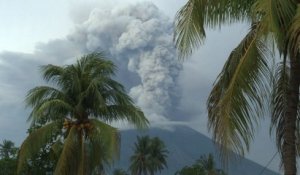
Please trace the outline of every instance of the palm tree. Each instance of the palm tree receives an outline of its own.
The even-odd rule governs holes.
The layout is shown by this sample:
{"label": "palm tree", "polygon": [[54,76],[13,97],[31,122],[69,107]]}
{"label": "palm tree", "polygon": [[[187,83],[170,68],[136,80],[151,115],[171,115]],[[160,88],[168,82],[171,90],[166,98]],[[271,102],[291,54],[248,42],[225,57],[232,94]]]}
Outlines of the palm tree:
{"label": "palm tree", "polygon": [[152,175],[156,172],[158,171],[160,172],[165,168],[167,168],[167,162],[166,160],[168,152],[164,143],[164,142],[157,137],[153,137],[155,138],[152,138],[150,146],[150,154],[151,166],[152,166],[151,170],[152,170],[150,174]]}
{"label": "palm tree", "polygon": [[[260,94],[265,94],[269,85],[273,90],[271,105],[272,115],[272,128],[276,128],[276,134],[277,146],[281,154],[285,175],[296,175],[296,157],[299,152],[296,148],[296,141],[300,139],[298,118],[300,71],[300,56],[299,51],[300,37],[300,11],[299,0],[205,0],[189,0],[178,13],[176,17],[176,21],[175,38],[180,58],[185,58],[191,54],[193,50],[202,44],[205,38],[205,28],[218,28],[224,24],[230,24],[236,22],[246,22],[251,24],[250,31],[230,55],[215,83],[207,102],[209,122],[209,129],[213,131],[214,140],[222,145],[223,157],[226,159],[229,148],[243,155],[249,148],[250,141],[253,139],[256,124],[263,114],[264,109],[263,106],[265,98]],[[282,59],[282,62],[276,71],[276,75],[274,78],[274,83],[266,84],[270,78],[269,63],[274,61],[274,55],[279,52]]]}
{"label": "palm tree", "polygon": [[14,143],[12,141],[8,140],[3,140],[2,144],[0,144],[0,157],[3,159],[9,159],[14,157],[16,153],[17,149],[14,145]]}
{"label": "palm tree", "polygon": [[217,169],[215,163],[214,159],[212,154],[210,153],[208,156],[204,155],[200,157],[200,159],[196,161],[196,163],[191,166],[186,166],[180,170],[175,173],[175,175],[226,175],[226,173],[221,169]]}
{"label": "palm tree", "polygon": [[115,169],[113,173],[113,175],[128,175],[128,173],[122,169]]}
{"label": "palm tree", "polygon": [[141,174],[147,175],[148,172],[151,172],[151,166],[150,161],[148,157],[149,157],[150,148],[150,144],[151,140],[149,136],[139,137],[138,135],[137,140],[138,141],[134,144],[135,146],[134,156],[133,154],[130,159],[131,161],[130,169],[132,174],[133,175],[143,175]]}
{"label": "palm tree", "polygon": [[206,175],[205,170],[200,165],[196,164],[195,164],[191,166],[186,166],[184,167],[180,170],[176,172],[175,171],[175,175]]}
{"label": "palm tree", "polygon": [[148,137],[150,136],[145,136],[141,137],[137,136],[137,141],[135,144],[135,150],[134,155],[132,155],[130,159],[131,161],[130,169],[132,174],[135,175],[146,175],[148,174],[153,175],[155,172],[160,171],[164,168],[167,167],[166,159],[168,151],[166,149],[164,144],[158,137],[152,138]]}
{"label": "palm tree", "polygon": [[42,67],[43,78],[54,86],[39,86],[29,90],[26,100],[27,105],[33,108],[28,120],[34,125],[37,123],[46,122],[43,126],[31,132],[22,144],[19,152],[18,165],[18,173],[20,173],[31,157],[37,153],[55,136],[57,144],[63,142],[63,146],[55,169],[54,174],[90,174],[95,170],[103,169],[103,164],[109,164],[118,156],[119,146],[119,136],[117,128],[112,127],[107,123],[117,120],[123,120],[128,122],[139,128],[143,128],[147,126],[148,122],[143,113],[139,108],[134,105],[132,99],[126,94],[122,85],[112,79],[115,69],[114,64],[106,59],[103,53],[93,53],[81,57],[76,64],[64,66],[47,65]]}
{"label": "palm tree", "polygon": [[16,155],[17,149],[12,141],[8,140],[3,140],[2,144],[0,144],[0,174],[10,175],[14,175],[15,174],[16,164],[17,166]]}
{"label": "palm tree", "polygon": [[202,167],[206,174],[209,175],[225,175],[225,172],[223,170],[216,168],[216,167],[213,155],[210,152],[210,155],[209,153],[207,157],[206,155],[201,156],[199,160],[197,160],[196,164],[197,164]]}

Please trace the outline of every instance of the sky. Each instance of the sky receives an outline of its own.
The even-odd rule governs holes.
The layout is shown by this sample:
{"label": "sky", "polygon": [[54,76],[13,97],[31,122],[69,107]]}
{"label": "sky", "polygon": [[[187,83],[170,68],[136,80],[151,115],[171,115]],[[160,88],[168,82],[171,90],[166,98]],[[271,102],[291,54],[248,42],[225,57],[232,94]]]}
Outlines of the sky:
{"label": "sky", "polygon": [[[173,20],[177,11],[187,1],[183,0],[154,0],[150,1],[136,0],[112,0],[108,2],[80,0],[73,0],[63,1],[59,0],[45,1],[31,0],[23,1],[13,0],[9,1],[0,0],[0,19],[1,23],[0,36],[0,140],[9,139],[19,145],[25,137],[28,126],[26,119],[30,110],[25,107],[24,99],[28,90],[43,83],[39,73],[39,66],[46,64],[56,64],[61,65],[73,63],[81,55],[95,51],[104,51],[119,66],[117,79],[126,86],[128,93],[143,110],[154,127],[162,127],[168,129],[174,125],[186,125],[210,137],[211,135],[207,130],[207,115],[205,103],[214,81],[221,69],[230,52],[247,32],[249,27],[245,24],[234,24],[230,26],[224,26],[216,30],[208,30],[205,44],[198,49],[190,58],[184,61],[177,60],[176,53],[173,42]],[[246,157],[265,166],[276,152],[274,138],[269,138],[269,124],[267,119],[259,124],[256,136]],[[268,167],[274,171],[278,171],[279,157],[277,156]]]}

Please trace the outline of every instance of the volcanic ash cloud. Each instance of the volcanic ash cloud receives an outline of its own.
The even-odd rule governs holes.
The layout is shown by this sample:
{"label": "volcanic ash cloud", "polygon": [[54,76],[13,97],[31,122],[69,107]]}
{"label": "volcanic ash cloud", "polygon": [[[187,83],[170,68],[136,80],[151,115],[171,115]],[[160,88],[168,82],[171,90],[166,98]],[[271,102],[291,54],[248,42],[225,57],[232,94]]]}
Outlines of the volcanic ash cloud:
{"label": "volcanic ash cloud", "polygon": [[[71,40],[78,43],[85,43],[84,47],[88,51],[104,50],[109,52],[115,60],[120,70],[119,74],[129,90],[129,92],[139,106],[143,109],[151,122],[166,122],[171,119],[168,116],[170,109],[174,103],[172,102],[178,97],[173,94],[179,94],[176,89],[178,76],[182,68],[180,63],[177,60],[176,52],[172,42],[172,31],[173,33],[172,22],[165,15],[161,13],[157,7],[151,3],[142,3],[121,8],[115,8],[108,10],[95,8],[91,12],[88,19],[81,25],[77,27],[76,32],[68,37]],[[137,75],[135,81],[123,79],[135,77],[131,75]]]}

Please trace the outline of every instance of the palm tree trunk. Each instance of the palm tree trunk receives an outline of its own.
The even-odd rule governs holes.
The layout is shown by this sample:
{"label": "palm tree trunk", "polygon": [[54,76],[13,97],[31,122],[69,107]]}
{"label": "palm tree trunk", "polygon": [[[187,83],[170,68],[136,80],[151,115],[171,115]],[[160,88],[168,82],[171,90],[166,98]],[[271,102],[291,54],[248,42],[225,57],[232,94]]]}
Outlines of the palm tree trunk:
{"label": "palm tree trunk", "polygon": [[296,128],[297,112],[297,108],[299,101],[299,95],[300,73],[300,58],[298,53],[297,56],[293,58],[291,58],[290,67],[290,80],[288,94],[287,93],[288,100],[287,109],[284,122],[284,132],[283,139],[284,141],[282,147],[282,151],[284,170],[284,174],[287,175],[296,175],[297,171],[296,164]]}

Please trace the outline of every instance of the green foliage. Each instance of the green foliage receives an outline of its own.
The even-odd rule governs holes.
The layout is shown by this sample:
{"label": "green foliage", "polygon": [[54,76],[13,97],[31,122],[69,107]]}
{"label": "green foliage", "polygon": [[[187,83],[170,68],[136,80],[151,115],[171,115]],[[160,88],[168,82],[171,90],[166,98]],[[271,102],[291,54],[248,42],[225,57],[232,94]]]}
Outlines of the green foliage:
{"label": "green foliage", "polygon": [[226,174],[223,170],[216,168],[213,156],[214,155],[210,154],[207,156],[205,155],[200,157],[200,159],[196,161],[196,163],[190,166],[186,166],[180,170],[175,173],[175,175],[226,175]]}
{"label": "green foliage", "polygon": [[[57,140],[57,135],[59,134],[59,130],[56,130],[56,132],[47,132],[47,128],[53,129],[53,127],[45,127],[46,121],[40,121],[40,122],[33,125],[28,129],[28,133],[33,137],[37,135],[39,137],[43,137],[43,133],[47,133],[45,135],[49,134],[46,138],[45,142],[44,142],[42,147],[37,150],[39,151],[33,151],[32,155],[23,166],[25,166],[24,167],[21,174],[30,174],[45,175],[43,174],[54,172],[55,166],[57,162],[63,146],[61,142]],[[25,154],[20,154],[19,152],[19,162]],[[43,130],[39,130],[43,127],[44,128]],[[38,141],[44,140],[42,138]],[[34,147],[30,149],[34,150]],[[35,143],[39,144],[39,142]],[[33,147],[36,146],[35,144]]]}
{"label": "green foliage", "polygon": [[113,175],[129,175],[125,170],[121,169],[116,169],[113,171]]}
{"label": "green foliage", "polygon": [[191,166],[186,166],[181,169],[181,170],[176,172],[175,175],[206,175],[205,172],[205,170],[200,165],[196,164],[195,164]]}
{"label": "green foliage", "polygon": [[90,174],[94,172],[103,172],[103,164],[112,164],[112,161],[118,157],[119,145],[119,135],[117,129],[109,125],[109,122],[120,120],[127,121],[138,128],[142,128],[147,127],[148,122],[143,113],[139,108],[134,105],[132,99],[126,94],[122,85],[112,79],[114,75],[115,67],[111,61],[106,60],[105,56],[101,53],[93,53],[81,57],[76,64],[64,66],[47,65],[42,67],[43,78],[54,86],[39,86],[30,90],[26,98],[27,107],[32,107],[32,111],[28,119],[31,123],[32,129],[20,148],[18,162],[18,173],[20,174],[32,160],[36,160],[36,156],[40,154],[43,149],[47,148],[50,157],[54,157],[56,163],[54,174]]}
{"label": "green foliage", "polygon": [[0,144],[0,157],[1,159],[5,159],[16,158],[17,149],[12,141],[8,140],[3,140],[2,144]]}
{"label": "green foliage", "polygon": [[257,40],[257,30],[258,26],[253,26],[252,29],[241,42],[232,52],[229,57],[216,81],[207,101],[208,114],[209,118],[209,128],[213,131],[215,140],[222,145],[222,152],[227,154],[226,150],[232,149],[242,155],[244,155],[244,147],[248,152],[250,142],[253,138],[255,125],[258,120],[262,115],[264,100],[266,100],[260,97],[268,91],[265,81],[270,79],[269,77],[270,73],[267,64],[267,49],[260,40]]}
{"label": "green foliage", "polygon": [[12,141],[8,140],[3,140],[3,141],[0,145],[0,174],[7,175],[15,175],[16,173],[17,161],[16,156],[18,149]]}
{"label": "green foliage", "polygon": [[175,25],[176,26],[174,38],[176,46],[179,51],[179,58],[185,58],[191,55],[194,49],[200,46],[204,42],[206,35],[205,28],[214,28],[219,27],[223,24],[233,23],[239,21],[249,21],[252,15],[250,14],[252,4],[255,0],[216,0],[189,0],[179,11],[176,16]]}
{"label": "green foliage", "polygon": [[[296,174],[296,156],[299,151],[296,147],[299,147],[298,141],[300,137],[299,113],[300,59],[300,1],[292,0],[193,0],[188,0],[186,4],[181,8],[177,14],[175,21],[175,33],[174,37],[176,46],[179,52],[179,58],[185,58],[192,54],[193,50],[199,47],[205,41],[205,33],[207,28],[218,28],[225,24],[230,24],[234,22],[248,22],[251,26],[249,32],[239,44],[231,53],[215,83],[207,102],[209,125],[209,129],[213,131],[214,140],[218,142],[222,148],[222,154],[225,161],[228,159],[228,150],[232,150],[244,155],[245,151],[249,151],[249,145],[253,138],[256,125],[266,110],[265,106],[271,104],[272,124],[272,129],[276,129],[277,146],[282,155],[285,172],[287,174]],[[278,60],[273,57],[279,53],[282,59],[279,68],[272,72],[271,66]]]}
{"label": "green foliage", "polygon": [[137,136],[137,141],[135,144],[135,150],[134,154],[130,157],[131,162],[130,169],[132,174],[135,175],[140,175],[144,174],[145,175],[148,173],[151,175],[158,171],[160,172],[163,169],[167,167],[167,163],[166,160],[168,152],[164,143],[158,137],[150,138],[149,136],[145,136],[141,137]]}
{"label": "green foliage", "polygon": [[17,159],[15,158],[11,158],[7,159],[0,159],[0,174],[3,175],[16,175],[17,161]]}

